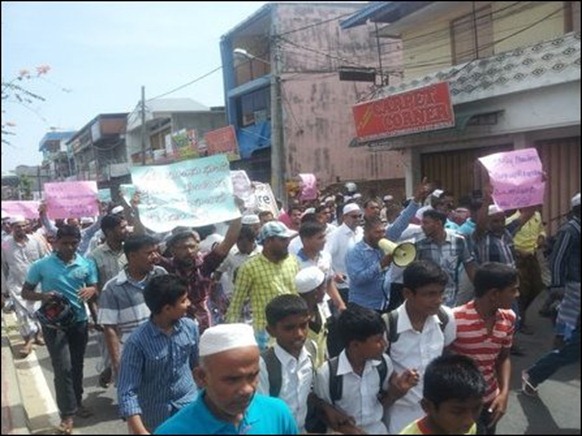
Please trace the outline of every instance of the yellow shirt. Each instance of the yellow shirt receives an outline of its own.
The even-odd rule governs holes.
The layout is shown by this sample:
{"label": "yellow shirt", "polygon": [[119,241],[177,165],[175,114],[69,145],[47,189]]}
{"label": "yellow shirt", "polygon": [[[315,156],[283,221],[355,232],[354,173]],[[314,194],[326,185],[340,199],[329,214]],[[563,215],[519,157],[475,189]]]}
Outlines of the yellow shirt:
{"label": "yellow shirt", "polygon": [[249,259],[239,267],[235,283],[232,299],[226,315],[226,321],[229,323],[242,322],[242,307],[246,300],[250,298],[254,328],[256,332],[264,330],[267,324],[265,310],[266,306],[274,297],[284,294],[297,294],[295,282],[295,277],[300,268],[297,258],[292,255],[277,263],[273,263],[261,253]]}
{"label": "yellow shirt", "polygon": [[[526,222],[516,234],[513,239],[515,248],[517,251],[528,254],[535,254],[536,248],[537,250],[538,239],[540,235],[545,237],[546,235],[541,215],[537,210],[527,223]],[[521,214],[518,210],[516,213],[506,219],[506,225],[519,218]]]}
{"label": "yellow shirt", "polygon": [[[402,430],[401,430],[399,434],[432,434],[428,433],[428,429],[420,423],[424,418],[424,417],[408,425]],[[467,433],[464,434],[468,435],[473,435],[477,434],[477,428],[475,422],[473,424]]]}

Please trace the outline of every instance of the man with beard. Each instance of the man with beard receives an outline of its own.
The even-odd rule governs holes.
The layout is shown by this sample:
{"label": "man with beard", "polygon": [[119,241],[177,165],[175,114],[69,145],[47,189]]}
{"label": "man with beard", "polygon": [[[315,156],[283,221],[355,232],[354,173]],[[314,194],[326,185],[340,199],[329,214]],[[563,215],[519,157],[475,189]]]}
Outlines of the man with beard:
{"label": "man with beard", "polygon": [[166,274],[166,270],[159,266],[155,265],[159,257],[158,250],[158,241],[150,236],[144,235],[128,236],[123,246],[123,248],[128,264],[116,276],[106,283],[99,297],[99,305],[97,323],[103,326],[105,339],[111,360],[111,366],[114,374],[118,375],[122,346],[136,328],[147,321],[150,315],[150,311],[145,302],[143,293],[147,284],[153,277]]}
{"label": "man with beard", "polygon": [[175,274],[188,282],[188,297],[191,303],[186,315],[198,321],[200,333],[211,325],[211,316],[208,306],[208,302],[214,284],[211,274],[220,266],[227,256],[230,250],[237,241],[241,228],[241,217],[232,221],[223,240],[203,257],[200,253],[200,237],[198,233],[187,228],[180,228],[174,231],[167,243],[168,248],[173,256],[169,259],[162,257],[158,262],[170,273]]}
{"label": "man with beard", "polygon": [[288,250],[290,238],[296,235],[296,232],[289,229],[280,221],[272,221],[264,225],[259,234],[259,241],[263,246],[263,251],[249,260],[239,268],[237,276],[232,300],[227,312],[227,322],[239,322],[243,320],[242,308],[249,298],[253,320],[253,326],[260,350],[266,349],[269,340],[269,336],[266,330],[266,322],[265,309],[267,304],[278,295],[290,293],[296,293],[295,277],[299,269],[298,261],[294,256],[290,256]]}
{"label": "man with beard", "polygon": [[41,306],[38,302],[26,301],[22,298],[21,293],[27,271],[32,263],[48,254],[45,248],[34,238],[27,235],[28,222],[24,217],[17,216],[10,218],[11,234],[2,243],[2,257],[3,271],[6,275],[6,287],[14,306],[16,315],[20,329],[20,333],[25,342],[19,353],[20,357],[25,358],[31,353],[33,344],[44,345],[41,330],[38,323],[33,317],[34,312]]}
{"label": "man with beard", "polygon": [[355,244],[347,253],[346,258],[347,272],[350,284],[349,293],[349,302],[382,313],[387,310],[390,296],[386,275],[389,266],[392,261],[392,255],[384,253],[379,247],[378,243],[385,235],[385,227],[379,216],[372,216],[364,221],[364,232],[363,239]]}
{"label": "man with beard", "polygon": [[198,385],[202,390],[195,401],[182,409],[156,429],[155,434],[297,434],[298,430],[294,419],[286,404],[281,399],[256,394],[259,378],[259,350],[251,327],[244,324],[223,324],[208,328],[201,336],[199,348],[200,364],[194,371],[194,376]]}
{"label": "man with beard", "polygon": [[445,225],[447,218],[445,213],[437,210],[428,210],[424,212],[421,225],[425,238],[418,239],[415,243],[418,260],[431,260],[436,263],[447,273],[448,279],[445,289],[444,300],[444,304],[449,307],[454,307],[459,287],[459,277],[458,270],[461,264],[463,264],[469,278],[473,280],[475,269],[475,261],[468,248],[467,242],[463,236],[452,230],[445,229]]}

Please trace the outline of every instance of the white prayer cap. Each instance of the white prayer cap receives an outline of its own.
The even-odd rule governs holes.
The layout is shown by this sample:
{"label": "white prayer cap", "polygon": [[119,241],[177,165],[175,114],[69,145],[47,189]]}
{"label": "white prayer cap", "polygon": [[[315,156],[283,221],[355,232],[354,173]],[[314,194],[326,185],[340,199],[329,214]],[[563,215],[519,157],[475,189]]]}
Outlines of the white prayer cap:
{"label": "white prayer cap", "polygon": [[444,193],[444,191],[440,189],[435,189],[431,194],[431,196],[435,197],[440,199],[441,197]]}
{"label": "white prayer cap", "polygon": [[80,220],[80,224],[92,224],[94,221],[95,220],[91,217],[82,217]]}
{"label": "white prayer cap", "polygon": [[9,221],[10,225],[12,225],[18,223],[22,223],[27,221],[25,217],[23,216],[18,215],[10,217]]}
{"label": "white prayer cap", "polygon": [[344,215],[349,213],[352,212],[356,211],[360,213],[361,213],[361,210],[359,206],[355,203],[347,203],[343,208],[343,213]]}
{"label": "white prayer cap", "polygon": [[306,215],[309,214],[313,214],[315,213],[315,209],[314,207],[310,207],[310,208],[305,209],[303,213],[301,214],[301,218]]}
{"label": "white prayer cap", "polygon": [[310,266],[299,271],[295,278],[295,282],[297,289],[297,293],[302,294],[307,293],[312,291],[322,284],[325,279],[325,274],[316,266]]}
{"label": "white prayer cap", "polygon": [[580,206],[581,202],[581,195],[582,194],[578,193],[576,195],[571,198],[571,207],[573,208],[577,206]]}
{"label": "white prayer cap", "polygon": [[331,202],[335,202],[335,198],[331,196],[329,196],[325,198],[323,202],[326,203]]}
{"label": "white prayer cap", "polygon": [[488,216],[491,216],[499,213],[503,213],[503,210],[498,206],[494,204],[490,204],[488,208]]}
{"label": "white prayer cap", "polygon": [[383,199],[384,202],[391,201],[393,200],[393,196],[388,194],[384,196]]}
{"label": "white prayer cap", "polygon": [[233,349],[251,346],[257,346],[254,334],[253,328],[246,324],[238,323],[232,324],[221,324],[210,327],[204,331],[200,338],[199,347],[199,356],[202,357],[219,353]]}
{"label": "white prayer cap", "polygon": [[242,216],[241,223],[245,225],[247,225],[260,224],[260,220],[257,214],[247,214]]}
{"label": "white prayer cap", "polygon": [[112,208],[110,213],[113,214],[118,214],[123,212],[124,210],[123,206],[119,205],[113,208]]}

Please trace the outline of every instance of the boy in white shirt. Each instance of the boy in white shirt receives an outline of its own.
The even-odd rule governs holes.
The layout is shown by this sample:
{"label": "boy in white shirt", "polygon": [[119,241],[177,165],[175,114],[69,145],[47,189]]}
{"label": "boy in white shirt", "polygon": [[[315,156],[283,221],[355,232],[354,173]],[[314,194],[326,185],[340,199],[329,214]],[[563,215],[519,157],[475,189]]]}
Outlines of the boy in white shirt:
{"label": "boy in white shirt", "polygon": [[[307,351],[304,345],[306,340],[310,316],[307,304],[304,299],[297,295],[291,294],[284,294],[276,297],[268,303],[265,310],[267,322],[266,329],[270,336],[276,339],[275,345],[261,353],[260,363],[259,384],[257,392],[279,398],[288,405],[295,419],[300,433],[305,433],[305,424],[308,408],[308,400],[314,408],[321,408],[322,413],[333,414],[334,411],[311,393],[314,373],[312,358]],[[332,416],[331,419],[340,420],[345,420],[345,417]]]}
{"label": "boy in white shirt", "polygon": [[335,425],[328,423],[333,430],[346,434],[388,434],[387,428],[382,421],[384,408],[403,395],[418,382],[418,375],[413,371],[407,370],[400,374],[394,373],[391,359],[383,353],[387,346],[384,322],[377,312],[350,303],[338,318],[338,330],[345,347],[338,357],[330,360],[317,371],[315,385],[316,395],[350,417],[348,421]]}

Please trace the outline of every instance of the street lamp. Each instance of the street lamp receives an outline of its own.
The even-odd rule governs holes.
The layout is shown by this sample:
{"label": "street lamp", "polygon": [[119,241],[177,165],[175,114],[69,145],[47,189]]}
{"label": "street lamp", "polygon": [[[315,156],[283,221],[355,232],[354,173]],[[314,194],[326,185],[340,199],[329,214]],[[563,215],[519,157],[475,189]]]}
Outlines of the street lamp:
{"label": "street lamp", "polygon": [[233,55],[245,58],[251,60],[257,60],[269,66],[271,71],[270,95],[271,103],[271,186],[276,197],[286,203],[285,181],[286,177],[286,167],[283,136],[281,97],[280,82],[278,74],[279,70],[277,61],[278,57],[274,51],[277,47],[273,44],[271,58],[273,59],[273,63],[249,53],[246,49],[236,47],[233,51]]}

